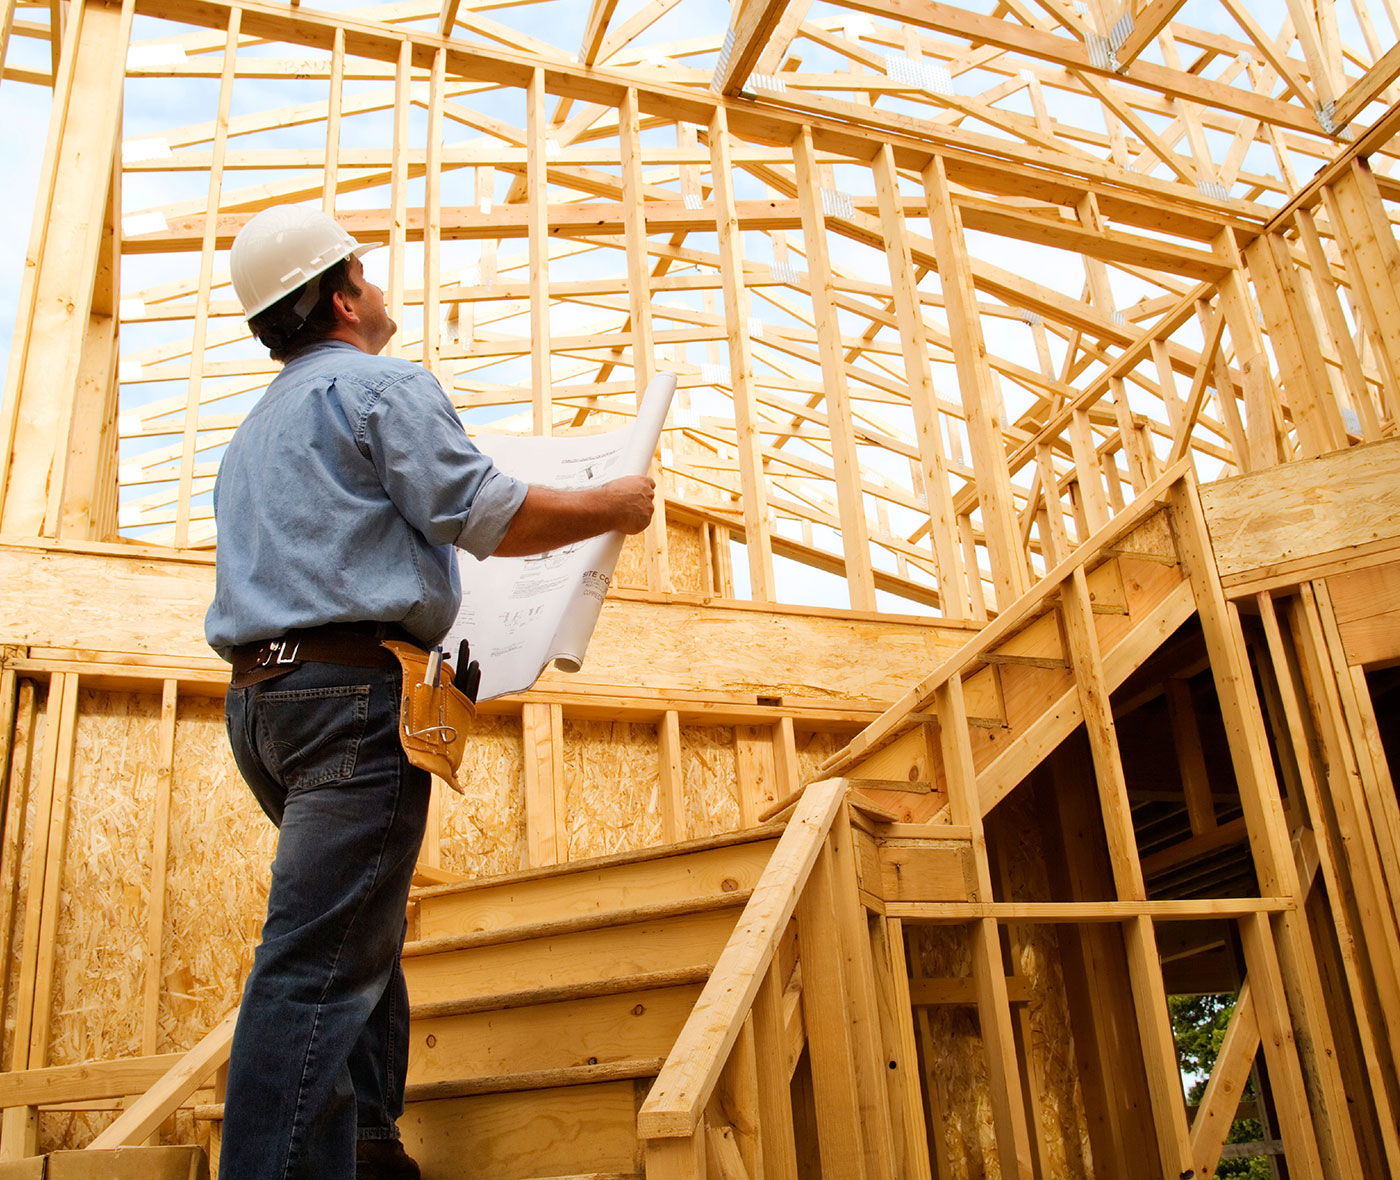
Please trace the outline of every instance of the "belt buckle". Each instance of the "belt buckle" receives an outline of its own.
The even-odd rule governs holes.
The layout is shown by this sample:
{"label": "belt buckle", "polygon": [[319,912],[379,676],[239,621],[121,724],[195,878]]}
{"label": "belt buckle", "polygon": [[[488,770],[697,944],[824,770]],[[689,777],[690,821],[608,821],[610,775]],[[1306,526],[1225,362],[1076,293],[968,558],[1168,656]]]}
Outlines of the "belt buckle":
{"label": "belt buckle", "polygon": [[258,657],[256,667],[264,668],[276,665],[287,665],[294,664],[299,650],[299,641],[290,641],[286,639],[267,641]]}

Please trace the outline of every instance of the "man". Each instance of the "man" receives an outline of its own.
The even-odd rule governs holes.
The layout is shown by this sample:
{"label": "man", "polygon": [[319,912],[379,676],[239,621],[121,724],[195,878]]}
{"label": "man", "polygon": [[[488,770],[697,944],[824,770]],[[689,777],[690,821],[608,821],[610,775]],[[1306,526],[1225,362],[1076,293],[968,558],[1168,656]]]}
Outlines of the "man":
{"label": "man", "polygon": [[652,516],[654,484],[637,476],[572,493],[525,485],[501,473],[470,443],[447,395],[429,372],[417,364],[378,355],[396,331],[380,289],[363,278],[360,245],[328,216],[300,207],[259,212],[237,236],[230,257],[233,282],[254,334],[284,366],[229,442],[215,489],[218,536],[215,597],[206,619],[207,641],[234,666],[225,712],[235,760],[264,811],[280,829],[262,938],[246,986],[229,1066],[220,1172],[228,1180],[414,1180],[420,1173],[399,1142],[408,1042],[407,997],[400,965],[407,897],[427,815],[431,776],[408,763],[398,740],[401,671],[381,639],[406,639],[426,647],[440,640],[455,616],[460,596],[454,545],[479,556],[535,554],[612,530],[639,533]]}

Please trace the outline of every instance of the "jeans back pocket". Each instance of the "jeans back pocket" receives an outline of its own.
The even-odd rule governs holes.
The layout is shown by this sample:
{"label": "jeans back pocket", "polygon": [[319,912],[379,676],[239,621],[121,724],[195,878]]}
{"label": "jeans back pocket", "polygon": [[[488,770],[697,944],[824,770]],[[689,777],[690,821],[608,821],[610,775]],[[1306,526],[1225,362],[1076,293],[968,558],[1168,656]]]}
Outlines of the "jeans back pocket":
{"label": "jeans back pocket", "polygon": [[253,705],[253,729],[258,755],[269,773],[287,790],[307,789],[348,778],[354,773],[359,747],[365,732],[371,693],[370,685],[339,685],[323,687],[261,692]]}

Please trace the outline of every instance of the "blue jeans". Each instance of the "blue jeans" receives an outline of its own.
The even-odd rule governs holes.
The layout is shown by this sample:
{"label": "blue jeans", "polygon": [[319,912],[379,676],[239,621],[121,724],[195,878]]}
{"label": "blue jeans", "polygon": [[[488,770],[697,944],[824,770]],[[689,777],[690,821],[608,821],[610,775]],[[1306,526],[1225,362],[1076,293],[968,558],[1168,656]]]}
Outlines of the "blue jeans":
{"label": "blue jeans", "polygon": [[403,1105],[408,1046],[408,1000],[400,963],[408,893],[426,822],[431,776],[407,763],[398,738],[400,671],[307,663],[280,677],[227,693],[226,718],[235,761],[261,806],[280,831],[269,892],[267,918],[244,993],[229,1066],[220,1172],[224,1180],[351,1180],[356,1138],[395,1138]]}

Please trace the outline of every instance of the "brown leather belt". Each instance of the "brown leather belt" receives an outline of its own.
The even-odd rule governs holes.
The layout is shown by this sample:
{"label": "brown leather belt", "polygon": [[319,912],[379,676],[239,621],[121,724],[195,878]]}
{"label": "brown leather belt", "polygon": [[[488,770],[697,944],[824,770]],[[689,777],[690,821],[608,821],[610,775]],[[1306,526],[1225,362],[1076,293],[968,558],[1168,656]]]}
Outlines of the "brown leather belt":
{"label": "brown leather belt", "polygon": [[382,646],[383,639],[403,640],[421,646],[416,640],[395,624],[373,623],[339,623],[313,628],[289,631],[278,637],[235,647],[231,654],[233,673],[230,687],[240,689],[286,673],[305,662],[314,662],[373,668],[398,668],[399,664],[392,652]]}

